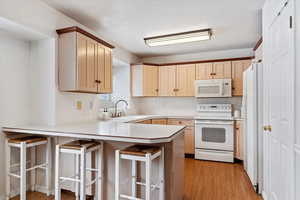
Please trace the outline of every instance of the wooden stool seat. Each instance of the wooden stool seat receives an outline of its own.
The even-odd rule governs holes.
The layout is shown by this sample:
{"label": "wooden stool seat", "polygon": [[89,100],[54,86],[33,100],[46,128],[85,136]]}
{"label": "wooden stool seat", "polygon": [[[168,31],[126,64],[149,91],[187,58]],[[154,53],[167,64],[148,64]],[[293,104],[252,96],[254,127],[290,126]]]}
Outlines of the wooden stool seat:
{"label": "wooden stool seat", "polygon": [[159,147],[150,146],[142,145],[133,145],[135,146],[131,146],[122,150],[120,150],[120,154],[134,155],[137,156],[146,156],[147,153],[151,153],[149,154],[153,155],[161,150]]}
{"label": "wooden stool seat", "polygon": [[25,144],[30,144],[43,141],[47,141],[47,138],[46,137],[32,136],[25,136],[27,137],[16,138],[10,139],[9,138],[8,143],[12,143],[19,144],[23,142],[27,143]]}
{"label": "wooden stool seat", "polygon": [[80,150],[83,147],[87,148],[85,149],[90,149],[99,145],[101,145],[101,143],[94,141],[79,140],[75,140],[77,141],[74,141],[61,145],[61,148],[68,149]]}

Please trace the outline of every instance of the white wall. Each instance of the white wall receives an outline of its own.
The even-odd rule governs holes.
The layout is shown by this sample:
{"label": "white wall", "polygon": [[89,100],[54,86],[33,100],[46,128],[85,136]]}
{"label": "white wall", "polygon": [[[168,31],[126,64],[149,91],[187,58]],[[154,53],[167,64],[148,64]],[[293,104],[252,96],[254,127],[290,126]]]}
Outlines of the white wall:
{"label": "white wall", "polygon": [[55,65],[55,56],[54,52],[55,46],[55,39],[44,39],[30,42],[30,64],[29,69],[30,89],[31,97],[30,95],[31,109],[31,123],[48,124],[55,124],[55,72],[56,74]]}
{"label": "white wall", "polygon": [[190,61],[217,59],[232,58],[253,56],[253,49],[249,48],[245,49],[235,49],[227,50],[215,51],[203,52],[186,54],[182,54],[166,56],[151,57],[147,58],[142,58],[143,63],[144,62],[163,63],[181,62]]}
{"label": "white wall", "polygon": [[[30,98],[29,67],[30,53],[30,43],[25,41],[19,40],[12,37],[8,34],[0,30],[0,100],[0,132],[1,133],[1,127],[11,124],[20,124],[29,122],[31,114],[30,109],[31,105]],[[4,171],[5,167],[4,147],[4,136],[0,133],[0,152],[1,157],[0,162],[0,182],[4,183],[5,174]],[[0,183],[0,199],[4,197],[5,191],[5,185]]]}

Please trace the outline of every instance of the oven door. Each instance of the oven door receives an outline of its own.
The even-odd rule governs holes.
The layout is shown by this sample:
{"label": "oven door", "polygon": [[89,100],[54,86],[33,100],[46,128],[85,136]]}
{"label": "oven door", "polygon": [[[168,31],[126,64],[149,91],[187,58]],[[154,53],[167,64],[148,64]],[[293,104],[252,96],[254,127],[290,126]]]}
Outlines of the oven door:
{"label": "oven door", "polygon": [[234,140],[233,125],[233,121],[226,121],[206,120],[196,120],[195,129],[195,146],[196,148],[205,149],[216,150],[233,151],[234,149]]}

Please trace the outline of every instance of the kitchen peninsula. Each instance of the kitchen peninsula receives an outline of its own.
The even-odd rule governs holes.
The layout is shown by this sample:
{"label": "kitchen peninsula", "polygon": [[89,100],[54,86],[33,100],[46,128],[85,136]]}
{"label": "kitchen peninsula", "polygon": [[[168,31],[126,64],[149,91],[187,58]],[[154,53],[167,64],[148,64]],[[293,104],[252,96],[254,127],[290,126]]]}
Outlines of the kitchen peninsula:
{"label": "kitchen peninsula", "polygon": [[[98,140],[104,141],[104,199],[114,199],[114,171],[115,165],[114,160],[115,150],[124,148],[136,144],[148,144],[160,146],[164,146],[165,150],[165,199],[170,200],[183,200],[184,178],[184,132],[185,126],[147,124],[131,123],[142,119],[144,117],[132,118],[128,117],[106,121],[91,121],[50,126],[34,125],[27,125],[3,127],[3,132],[8,135],[17,133],[26,134],[50,136],[54,138],[57,144],[57,138],[66,138],[69,140],[75,139]],[[121,170],[121,174],[131,174],[130,166],[125,163],[123,168]],[[130,186],[128,186],[128,191],[130,191]],[[144,178],[142,174],[140,178]]]}

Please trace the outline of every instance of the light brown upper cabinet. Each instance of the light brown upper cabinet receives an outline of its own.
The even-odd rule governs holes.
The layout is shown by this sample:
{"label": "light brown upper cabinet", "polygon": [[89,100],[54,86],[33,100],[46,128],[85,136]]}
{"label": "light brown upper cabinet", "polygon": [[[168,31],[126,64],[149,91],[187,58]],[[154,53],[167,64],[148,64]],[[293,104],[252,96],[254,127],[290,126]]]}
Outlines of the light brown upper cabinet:
{"label": "light brown upper cabinet", "polygon": [[196,80],[200,80],[217,79],[226,79],[231,78],[231,61],[228,61],[224,62],[214,62],[202,63],[196,64]]}
{"label": "light brown upper cabinet", "polygon": [[195,64],[189,64],[187,65],[178,65],[176,69],[177,70],[176,89],[176,96],[194,96],[195,91],[194,87],[195,77]]}
{"label": "light brown upper cabinet", "polygon": [[145,65],[147,66],[143,66],[143,96],[157,96],[158,92],[158,67],[156,66],[149,66]]}
{"label": "light brown upper cabinet", "polygon": [[163,67],[159,67],[159,82],[158,95],[161,96],[176,96],[176,66],[161,66]]}
{"label": "light brown upper cabinet", "polygon": [[231,79],[231,61],[227,61],[225,62],[215,62],[213,65],[213,78],[216,79]]}
{"label": "light brown upper cabinet", "polygon": [[213,77],[213,63],[198,63],[200,64],[196,64],[196,80],[205,80],[212,79]]}
{"label": "light brown upper cabinet", "polygon": [[132,65],[131,68],[131,90],[132,96],[138,97],[141,96],[157,96],[158,94],[158,66],[142,65]]}
{"label": "light brown upper cabinet", "polygon": [[100,93],[112,93],[112,49],[114,47],[93,35],[77,27],[70,27],[63,29],[57,30],[59,37],[59,87],[61,91],[70,92]]}
{"label": "light brown upper cabinet", "polygon": [[232,61],[232,92],[233,96],[242,96],[243,94],[243,73],[251,64],[251,60],[238,60],[236,61]]}
{"label": "light brown upper cabinet", "polygon": [[193,64],[186,64],[188,65],[168,66],[163,66],[159,67],[159,96],[194,96],[194,92],[195,70],[195,65]]}

